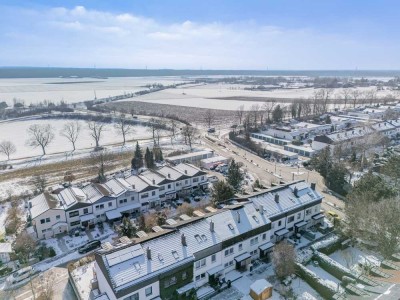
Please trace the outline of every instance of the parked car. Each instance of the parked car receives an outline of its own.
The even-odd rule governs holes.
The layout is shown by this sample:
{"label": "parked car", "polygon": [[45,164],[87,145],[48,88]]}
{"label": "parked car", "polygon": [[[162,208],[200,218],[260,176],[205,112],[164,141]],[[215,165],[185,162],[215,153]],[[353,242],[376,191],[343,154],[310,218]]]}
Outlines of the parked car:
{"label": "parked car", "polygon": [[7,278],[6,280],[8,284],[14,284],[19,282],[23,280],[28,278],[35,273],[35,271],[33,267],[29,266],[24,268],[23,268],[12,274],[8,277]]}
{"label": "parked car", "polygon": [[93,240],[86,243],[86,244],[82,246],[78,249],[78,253],[82,254],[85,253],[89,252],[95,249],[100,247],[101,246],[101,242],[98,240]]}

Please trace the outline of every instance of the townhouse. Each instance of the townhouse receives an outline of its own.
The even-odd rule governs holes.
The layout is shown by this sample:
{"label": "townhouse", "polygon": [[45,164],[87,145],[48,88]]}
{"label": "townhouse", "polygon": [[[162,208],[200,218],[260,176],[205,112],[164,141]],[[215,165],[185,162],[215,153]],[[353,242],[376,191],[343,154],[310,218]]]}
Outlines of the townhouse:
{"label": "townhouse", "polygon": [[269,261],[275,243],[286,237],[321,223],[323,219],[320,209],[322,197],[315,189],[315,184],[310,186],[303,181],[299,181],[270,189],[243,199],[234,199],[220,211],[211,209],[206,213],[195,213],[196,216],[180,221],[170,220],[155,232],[140,238],[130,240],[127,244],[100,250],[95,253],[95,274],[94,286],[103,299],[122,299],[126,300],[149,299],[187,299],[194,290],[208,283],[215,284],[228,281],[232,273],[251,269],[253,260],[260,258]]}
{"label": "townhouse", "polygon": [[68,187],[45,192],[28,201],[29,215],[34,231],[39,239],[48,238],[58,234],[81,228],[90,228],[99,222],[119,220],[122,216],[130,216],[135,217],[148,210],[161,206],[164,201],[175,198],[179,194],[187,194],[208,184],[207,174],[196,167],[183,162],[175,167],[165,166],[157,170],[147,170],[138,175],[130,175],[112,178],[103,183],[89,183],[85,185]]}

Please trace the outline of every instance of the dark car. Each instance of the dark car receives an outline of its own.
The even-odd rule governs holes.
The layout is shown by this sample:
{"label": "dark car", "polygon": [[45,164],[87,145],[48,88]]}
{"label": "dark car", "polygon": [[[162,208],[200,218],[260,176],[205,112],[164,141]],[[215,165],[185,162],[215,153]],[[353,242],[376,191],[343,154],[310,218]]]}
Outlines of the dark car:
{"label": "dark car", "polygon": [[89,252],[101,246],[101,242],[98,240],[93,240],[86,243],[86,244],[82,246],[78,249],[78,253],[82,254],[85,253]]}

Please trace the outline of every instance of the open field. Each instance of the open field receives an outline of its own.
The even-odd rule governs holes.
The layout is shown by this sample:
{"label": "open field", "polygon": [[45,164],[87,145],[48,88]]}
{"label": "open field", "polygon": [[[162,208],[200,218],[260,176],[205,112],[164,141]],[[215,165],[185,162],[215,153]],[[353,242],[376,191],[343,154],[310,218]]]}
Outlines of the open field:
{"label": "open field", "polygon": [[97,78],[32,78],[0,79],[0,101],[6,101],[8,105],[12,105],[14,98],[22,100],[27,104],[41,102],[45,100],[56,102],[64,101],[68,103],[78,102],[88,100],[93,100],[96,94],[97,98],[102,98],[140,91],[148,89],[144,85],[157,83],[165,85],[169,85],[185,81],[179,77],[114,77],[112,78],[99,79]]}
{"label": "open field", "polygon": [[[46,124],[50,124],[54,131],[55,137],[53,141],[46,149],[47,154],[67,152],[72,151],[72,145],[69,140],[62,136],[60,132],[65,124],[72,121],[75,122],[75,120],[61,119],[38,119],[34,120],[13,121],[0,123],[0,141],[5,140],[11,141],[16,145],[17,152],[10,157],[14,159],[37,156],[42,154],[40,147],[34,148],[28,146],[26,142],[29,137],[27,130],[31,124],[38,124],[42,125]],[[76,143],[77,150],[82,149],[90,149],[94,148],[95,144],[85,121],[79,120],[78,123],[80,124],[81,128],[80,134]],[[117,143],[122,143],[122,137],[112,124],[107,124],[106,126],[107,130],[103,132],[100,141],[100,145],[104,146]],[[133,126],[134,130],[134,133],[127,136],[127,140],[138,139],[144,139],[149,138],[151,134],[146,126]],[[0,161],[5,160],[6,156],[1,156]]]}

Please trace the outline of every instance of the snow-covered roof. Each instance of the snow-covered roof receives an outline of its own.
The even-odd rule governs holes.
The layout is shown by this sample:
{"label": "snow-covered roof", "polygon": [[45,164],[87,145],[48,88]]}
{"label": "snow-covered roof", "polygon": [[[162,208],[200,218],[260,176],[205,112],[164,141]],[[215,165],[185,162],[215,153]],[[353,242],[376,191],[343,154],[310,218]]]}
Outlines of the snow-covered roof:
{"label": "snow-covered roof", "polygon": [[134,190],[138,192],[144,191],[146,188],[150,187],[150,184],[145,181],[138,176],[133,175],[126,178],[125,179],[125,180],[133,189]]}
{"label": "snow-covered roof", "polygon": [[[302,181],[283,187],[279,187],[270,191],[262,192],[254,196],[248,197],[252,202],[257,205],[262,205],[265,211],[265,213],[268,217],[272,217],[295,209],[309,203],[322,199],[321,195],[316,191],[312,189],[309,185]],[[294,193],[295,191],[295,186],[297,189],[297,198]],[[277,194],[279,197],[278,201],[274,201]]]}
{"label": "snow-covered roof", "polygon": [[184,175],[176,169],[169,166],[165,166],[158,170],[159,174],[160,173],[168,179],[174,180],[178,180],[185,176]]}
{"label": "snow-covered roof", "polygon": [[194,157],[203,156],[203,158],[207,158],[210,155],[212,155],[212,151],[210,150],[204,150],[202,151],[198,151],[180,155],[172,156],[166,158],[166,160],[173,161],[179,161],[187,159]]}
{"label": "snow-covered roof", "polygon": [[59,203],[57,197],[48,193],[43,193],[28,201],[29,205],[30,208],[29,208],[32,219],[33,219],[50,209],[60,208]]}
{"label": "snow-covered roof", "polygon": [[110,195],[117,197],[118,196],[125,192],[126,192],[126,190],[123,185],[124,184],[121,184],[119,180],[115,179],[111,179],[104,183],[103,185],[105,185],[110,192]]}
{"label": "snow-covered roof", "polygon": [[155,171],[147,170],[143,172],[140,175],[146,178],[151,182],[156,185],[161,184],[165,182],[169,182],[170,181],[166,179],[166,177]]}
{"label": "snow-covered roof", "polygon": [[258,295],[265,291],[267,288],[271,288],[272,286],[267,280],[263,279],[258,279],[260,280],[257,280],[253,283],[251,284],[250,289],[256,293]]}
{"label": "snow-covered roof", "polygon": [[194,176],[203,174],[207,174],[200,169],[192,165],[185,163],[180,163],[174,167],[175,169],[184,174],[190,176]]}
{"label": "snow-covered roof", "polygon": [[11,243],[10,243],[4,242],[6,243],[0,243],[0,253],[10,253],[12,252],[12,248]]}

